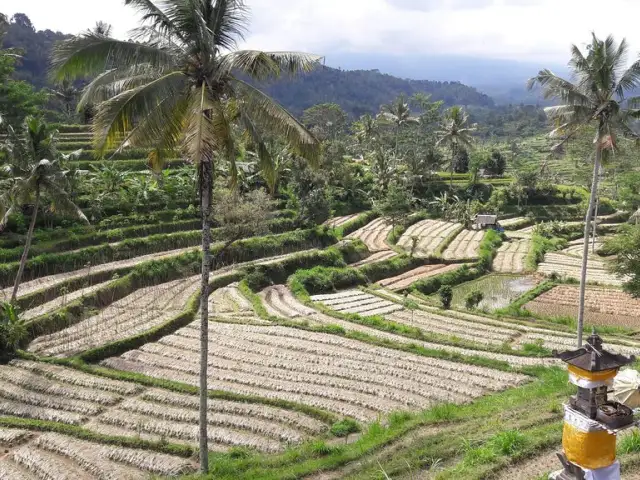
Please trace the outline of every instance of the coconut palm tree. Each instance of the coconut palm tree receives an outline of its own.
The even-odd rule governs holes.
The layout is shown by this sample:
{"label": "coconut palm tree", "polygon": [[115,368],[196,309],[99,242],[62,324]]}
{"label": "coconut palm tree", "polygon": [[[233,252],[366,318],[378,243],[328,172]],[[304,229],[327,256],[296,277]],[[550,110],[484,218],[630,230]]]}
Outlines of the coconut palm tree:
{"label": "coconut palm tree", "polygon": [[394,156],[398,157],[399,134],[402,127],[406,125],[419,123],[419,119],[415,117],[411,116],[411,110],[409,105],[405,100],[404,96],[400,96],[393,103],[382,106],[379,118],[387,121],[393,124],[395,128],[395,147]]}
{"label": "coconut palm tree", "polygon": [[453,184],[453,180],[454,166],[456,154],[460,146],[470,148],[473,144],[473,139],[472,134],[477,130],[476,125],[469,125],[469,115],[461,106],[453,106],[446,111],[444,115],[440,130],[436,132],[438,139],[436,143],[437,146],[447,146],[451,149],[450,176],[450,187],[452,190]]}
{"label": "coconut palm tree", "polygon": [[99,151],[116,144],[120,136],[125,135],[124,145],[150,147],[160,151],[172,151],[181,148],[197,167],[203,232],[202,239],[200,416],[200,456],[202,472],[208,471],[207,408],[208,304],[211,241],[210,226],[214,164],[226,162],[232,178],[237,178],[235,133],[238,127],[255,146],[262,167],[267,170],[273,162],[260,132],[264,131],[283,137],[299,155],[311,161],[317,160],[320,151],[318,141],[292,115],[244,78],[266,80],[315,68],[321,60],[319,56],[292,52],[267,53],[253,50],[236,50],[238,40],[242,39],[247,26],[247,10],[242,0],[125,0],[125,4],[136,8],[143,14],[141,26],[133,32],[132,41],[120,41],[95,32],[89,32],[57,45],[52,58],[53,77],[58,79],[94,76],[94,80],[87,86],[79,103],[80,108],[89,103],[99,104],[94,120],[95,144]]}
{"label": "coconut palm tree", "polygon": [[80,91],[72,82],[65,78],[53,89],[49,89],[49,92],[60,101],[62,108],[62,112],[67,123],[74,123],[76,116],[76,104]]}
{"label": "coconut palm tree", "polygon": [[562,138],[556,147],[560,148],[567,141],[575,136],[585,124],[595,128],[594,149],[595,150],[590,200],[585,218],[584,237],[578,319],[577,344],[582,345],[590,224],[594,209],[598,187],[598,180],[601,163],[614,153],[617,147],[617,138],[619,134],[626,137],[639,138],[637,132],[632,129],[631,120],[640,117],[640,110],[635,109],[640,105],[638,99],[625,99],[626,93],[635,89],[640,85],[640,60],[627,67],[628,46],[625,40],[618,44],[611,35],[604,40],[598,39],[594,33],[592,39],[586,50],[586,55],[576,45],[572,46],[569,64],[572,74],[572,81],[566,80],[556,75],[547,69],[541,71],[529,81],[529,89],[537,85],[542,87],[545,98],[554,98],[563,103],[545,109],[547,115],[557,126],[549,135]]}
{"label": "coconut palm tree", "polygon": [[10,215],[24,205],[33,202],[33,209],[24,249],[15,281],[10,303],[15,302],[27,260],[38,212],[44,195],[51,204],[53,211],[71,214],[86,222],[87,220],[80,208],[72,202],[67,192],[68,182],[60,163],[62,155],[56,151],[56,131],[36,117],[27,117],[20,135],[8,126],[8,139],[0,146],[0,150],[5,153],[7,160],[4,170],[9,174],[8,188],[0,195],[0,232],[4,227]]}

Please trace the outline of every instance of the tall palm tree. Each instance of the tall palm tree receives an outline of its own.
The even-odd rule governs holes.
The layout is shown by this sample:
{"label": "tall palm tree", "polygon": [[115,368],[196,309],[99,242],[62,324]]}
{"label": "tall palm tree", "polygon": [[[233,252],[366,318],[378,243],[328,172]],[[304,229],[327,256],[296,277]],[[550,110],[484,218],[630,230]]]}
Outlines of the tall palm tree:
{"label": "tall palm tree", "polygon": [[65,78],[53,89],[49,89],[50,93],[59,100],[62,106],[62,112],[65,118],[65,121],[69,123],[73,123],[76,117],[76,103],[80,93],[80,91],[72,82]]}
{"label": "tall palm tree", "polygon": [[0,146],[0,150],[6,154],[8,162],[3,168],[10,176],[8,187],[0,196],[0,230],[3,229],[10,215],[23,205],[33,202],[33,209],[24,249],[15,281],[10,303],[15,302],[27,260],[38,212],[44,194],[51,203],[53,211],[71,214],[86,222],[88,221],[80,208],[72,202],[67,192],[68,182],[64,172],[60,167],[61,156],[56,149],[56,131],[37,118],[28,116],[19,135],[10,126],[8,130],[8,140]]}
{"label": "tall palm tree", "polygon": [[394,156],[398,156],[399,137],[400,129],[406,125],[419,123],[419,119],[415,117],[411,116],[411,110],[409,105],[403,96],[399,96],[393,103],[382,106],[379,117],[393,124],[395,128],[395,147]]}
{"label": "tall palm tree", "polygon": [[591,42],[587,47],[586,55],[576,46],[572,45],[569,65],[572,72],[572,81],[566,80],[554,74],[548,69],[542,70],[529,81],[529,89],[539,84],[543,90],[545,98],[555,98],[563,103],[545,109],[547,116],[556,123],[556,127],[551,133],[551,137],[561,137],[561,141],[555,147],[560,147],[579,132],[580,128],[589,125],[595,126],[594,150],[595,150],[591,191],[588,210],[585,217],[584,238],[578,318],[577,345],[582,345],[590,224],[594,209],[598,187],[600,165],[617,149],[617,134],[633,138],[640,138],[630,125],[630,121],[640,117],[640,110],[635,109],[640,105],[638,99],[625,100],[626,93],[640,87],[640,59],[627,68],[628,45],[624,39],[618,46],[612,35],[601,41],[593,33]]}
{"label": "tall palm tree", "polygon": [[450,176],[450,187],[452,190],[455,158],[457,152],[460,146],[470,148],[473,144],[473,139],[472,135],[477,129],[475,125],[469,125],[469,115],[461,106],[453,106],[446,111],[444,115],[440,130],[436,132],[438,139],[436,143],[437,146],[447,146],[451,149]]}
{"label": "tall palm tree", "polygon": [[214,163],[227,161],[232,178],[237,178],[235,128],[240,127],[256,148],[261,165],[267,170],[273,162],[260,132],[264,130],[282,136],[301,156],[315,162],[319,155],[319,143],[291,114],[243,78],[264,80],[308,70],[317,66],[321,57],[295,52],[268,53],[252,50],[236,51],[238,40],[242,39],[247,26],[247,10],[242,0],[125,0],[125,4],[137,8],[143,15],[142,25],[134,31],[132,41],[120,41],[95,32],[88,32],[58,45],[53,54],[52,66],[54,78],[96,76],[87,87],[79,104],[80,109],[87,103],[99,104],[94,121],[95,142],[98,150],[114,145],[122,134],[126,136],[124,144],[170,151],[181,147],[196,166],[198,173],[202,228],[200,419],[200,458],[202,472],[208,472],[207,407],[208,303],[211,241],[210,226]]}

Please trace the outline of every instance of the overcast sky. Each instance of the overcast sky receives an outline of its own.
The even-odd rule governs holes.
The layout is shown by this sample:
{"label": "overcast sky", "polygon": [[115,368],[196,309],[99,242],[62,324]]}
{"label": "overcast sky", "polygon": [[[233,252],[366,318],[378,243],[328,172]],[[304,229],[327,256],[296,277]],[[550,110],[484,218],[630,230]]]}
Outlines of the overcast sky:
{"label": "overcast sky", "polygon": [[[640,51],[640,30],[637,23],[640,16],[640,0],[503,0],[245,0],[251,11],[251,29],[245,45],[268,50],[304,50],[325,55],[330,65],[332,52],[377,53],[400,55],[422,54],[431,55],[467,55],[532,62],[566,63],[570,44],[585,45],[593,29],[600,37],[612,33],[619,39],[626,37],[635,52]],[[113,24],[115,36],[124,38],[127,31],[136,25],[135,12],[119,0],[2,0],[0,10],[10,15],[21,11],[29,16],[37,29],[50,29],[76,34],[101,20]]]}

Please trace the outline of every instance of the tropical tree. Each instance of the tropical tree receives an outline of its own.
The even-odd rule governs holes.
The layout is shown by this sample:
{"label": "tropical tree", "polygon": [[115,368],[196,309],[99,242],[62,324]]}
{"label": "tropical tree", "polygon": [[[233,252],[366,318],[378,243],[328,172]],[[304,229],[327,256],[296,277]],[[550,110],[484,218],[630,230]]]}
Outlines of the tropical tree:
{"label": "tropical tree", "polygon": [[461,106],[455,106],[448,109],[444,115],[440,130],[436,132],[438,138],[436,146],[447,146],[451,149],[450,176],[450,187],[453,188],[453,177],[456,155],[460,147],[471,148],[473,144],[473,139],[472,135],[477,129],[475,125],[469,125],[469,115]]}
{"label": "tropical tree", "polygon": [[399,96],[393,103],[382,106],[379,118],[391,123],[394,125],[395,133],[395,145],[394,156],[397,157],[398,155],[399,137],[400,129],[406,125],[419,123],[419,119],[415,117],[411,116],[411,110],[409,105],[403,96]]}
{"label": "tropical tree", "polygon": [[24,205],[33,203],[30,223],[24,248],[11,297],[11,303],[15,302],[28,256],[38,212],[44,195],[51,204],[52,211],[71,214],[86,222],[88,221],[80,208],[72,202],[67,192],[68,181],[60,165],[61,156],[56,149],[56,139],[57,131],[36,117],[28,117],[25,121],[21,133],[17,133],[9,126],[8,140],[0,146],[7,158],[7,164],[3,167],[10,177],[8,188],[0,196],[0,231],[4,228],[9,216]]}
{"label": "tropical tree", "polygon": [[378,137],[378,125],[375,118],[369,114],[365,114],[358,119],[353,125],[353,130],[358,143],[360,147],[363,158],[364,158],[366,152],[365,148]]}
{"label": "tropical tree", "polygon": [[142,25],[134,31],[132,41],[117,40],[95,32],[89,32],[56,45],[52,58],[53,76],[59,80],[65,78],[96,77],[85,89],[78,108],[90,103],[97,104],[94,122],[96,148],[100,151],[118,144],[124,135],[126,145],[154,148],[158,151],[172,151],[181,147],[196,166],[198,173],[202,230],[200,420],[200,461],[202,472],[208,471],[207,410],[208,306],[211,230],[211,215],[214,163],[226,162],[232,180],[237,177],[235,131],[239,130],[256,145],[261,165],[268,169],[273,162],[260,132],[265,130],[282,137],[304,158],[314,162],[319,154],[319,145],[314,136],[285,109],[244,79],[268,80],[279,76],[313,69],[320,60],[319,56],[292,52],[267,53],[253,50],[236,51],[237,41],[242,39],[247,27],[247,10],[242,0],[125,0],[125,4],[137,8],[143,15]]}
{"label": "tropical tree", "polygon": [[49,91],[60,103],[62,107],[62,111],[65,121],[69,123],[73,123],[76,117],[76,105],[80,92],[80,91],[72,82],[65,78],[53,89],[49,89]]}
{"label": "tropical tree", "polygon": [[593,34],[591,43],[587,46],[586,56],[576,45],[572,46],[569,64],[572,72],[573,81],[566,80],[556,75],[547,69],[541,71],[529,81],[529,89],[537,85],[542,87],[545,99],[554,98],[563,103],[545,109],[546,114],[557,125],[550,135],[561,139],[555,147],[560,148],[570,139],[580,132],[581,127],[588,125],[595,127],[593,173],[589,205],[585,218],[584,237],[578,319],[577,344],[582,345],[590,224],[595,205],[598,186],[598,179],[601,163],[616,151],[618,135],[636,139],[640,137],[632,127],[632,121],[640,116],[640,110],[636,109],[640,104],[640,98],[625,99],[627,92],[635,90],[640,84],[640,59],[627,68],[628,45],[624,39],[619,45],[611,35],[602,41]]}

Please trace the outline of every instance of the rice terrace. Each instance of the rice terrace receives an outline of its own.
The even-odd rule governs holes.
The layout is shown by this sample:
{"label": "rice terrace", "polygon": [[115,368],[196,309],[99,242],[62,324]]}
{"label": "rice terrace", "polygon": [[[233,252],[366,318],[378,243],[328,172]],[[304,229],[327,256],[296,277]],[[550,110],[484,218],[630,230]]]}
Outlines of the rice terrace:
{"label": "rice terrace", "polygon": [[[622,36],[579,38],[562,50],[570,59],[566,81],[540,64],[529,73],[523,100],[506,102],[458,81],[406,80],[372,70],[335,69],[329,56],[291,51],[264,52],[244,48],[252,27],[250,10],[265,13],[262,0],[128,0],[111,3],[135,19],[139,28],[126,35],[118,24],[68,25],[65,33],[37,30],[18,5],[0,14],[0,480],[254,479],[259,480],[640,479],[640,432],[632,419],[640,399],[640,303],[640,98],[640,66]],[[584,431],[570,423],[580,415]]]}

